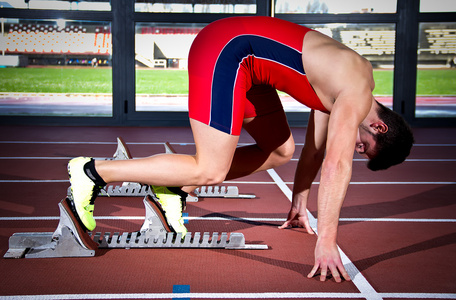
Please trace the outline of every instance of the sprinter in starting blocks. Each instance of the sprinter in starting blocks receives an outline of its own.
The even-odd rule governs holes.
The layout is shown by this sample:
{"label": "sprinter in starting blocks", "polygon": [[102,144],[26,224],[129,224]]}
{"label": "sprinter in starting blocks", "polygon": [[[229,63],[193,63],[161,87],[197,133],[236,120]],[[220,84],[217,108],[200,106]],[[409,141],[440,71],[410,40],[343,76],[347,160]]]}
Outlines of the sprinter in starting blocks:
{"label": "sprinter in starting blocks", "polygon": [[[145,209],[145,220],[139,231],[134,232],[114,233],[88,232],[79,219],[68,196],[59,203],[60,218],[57,228],[54,232],[40,232],[14,233],[9,240],[9,249],[3,258],[40,258],[63,257],[90,257],[95,255],[97,249],[122,248],[126,249],[137,248],[201,248],[246,249],[257,250],[268,249],[268,245],[254,244],[246,244],[244,235],[240,233],[221,233],[215,232],[211,234],[207,232],[184,233],[176,233],[169,224],[162,206],[155,195],[151,187],[137,183],[125,183],[121,186],[111,187],[100,191],[99,196],[129,196],[133,197],[142,196]],[[199,190],[199,195],[213,197],[241,197],[235,189],[228,187],[210,188],[202,186]],[[132,159],[131,154],[120,136],[118,140],[118,147],[112,159]],[[174,151],[168,143],[164,145],[168,151]]]}
{"label": "sprinter in starting blocks", "polygon": [[[216,186],[202,186],[195,189],[192,194],[188,194],[186,198],[186,202],[198,202],[200,198],[215,198],[244,199],[252,199],[256,197],[255,194],[240,194],[238,186],[222,186],[218,185]],[[101,190],[98,196],[141,196],[143,197],[151,193],[151,187],[148,185],[143,185],[139,183],[129,182],[125,182],[121,185],[108,185],[105,190]],[[113,156],[112,160],[125,160],[133,158],[129,149],[124,141],[121,137],[117,137],[117,148]],[[169,142],[164,142],[165,152],[175,154],[177,153]],[[68,195],[70,195],[70,191],[68,191]]]}

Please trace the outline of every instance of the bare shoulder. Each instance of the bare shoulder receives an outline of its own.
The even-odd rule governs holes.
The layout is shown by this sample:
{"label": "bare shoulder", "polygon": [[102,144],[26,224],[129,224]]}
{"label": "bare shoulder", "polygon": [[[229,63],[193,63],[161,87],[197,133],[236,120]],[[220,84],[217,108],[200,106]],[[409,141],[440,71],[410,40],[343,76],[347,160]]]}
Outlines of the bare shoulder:
{"label": "bare shoulder", "polygon": [[371,92],[374,88],[374,82],[372,72],[372,67],[370,62],[351,49],[339,42],[321,33],[315,31],[311,31],[306,34],[303,43],[302,57],[304,69],[309,81],[316,91],[322,101],[328,103],[328,101],[333,103],[340,93],[345,92],[349,89],[355,91]]}

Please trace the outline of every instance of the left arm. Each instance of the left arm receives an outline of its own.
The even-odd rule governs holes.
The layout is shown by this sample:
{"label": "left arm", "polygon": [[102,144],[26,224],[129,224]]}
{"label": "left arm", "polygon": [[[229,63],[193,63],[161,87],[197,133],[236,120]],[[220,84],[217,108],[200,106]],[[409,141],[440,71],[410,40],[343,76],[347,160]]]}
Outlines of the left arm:
{"label": "left arm", "polygon": [[[340,94],[335,102],[329,119],[328,128],[328,135],[326,145],[326,156],[322,166],[319,190],[318,191],[318,238],[315,250],[315,265],[307,277],[313,277],[319,268],[321,271],[320,280],[325,281],[327,274],[329,268],[337,283],[341,281],[339,271],[346,280],[350,279],[348,274],[344,268],[339,255],[337,247],[337,236],[339,216],[341,209],[352,174],[352,162],[355,144],[359,125],[367,114],[369,107],[367,99],[371,99],[371,90],[359,91],[352,91],[348,90]],[[354,102],[354,99],[360,99],[360,102]],[[356,108],[353,103],[357,104]]]}
{"label": "left arm", "polygon": [[342,264],[336,243],[339,217],[340,212],[352,174],[352,162],[359,126],[367,116],[372,106],[372,91],[374,87],[372,72],[372,67],[369,62],[347,47],[328,37],[316,32],[308,32],[305,37],[303,45],[303,62],[309,82],[314,88],[320,99],[324,100],[331,112],[329,118],[326,145],[326,156],[322,165],[320,184],[318,194],[318,238],[315,250],[315,265],[307,277],[313,277],[317,270],[321,269],[320,281],[325,281],[329,269],[336,281],[341,282],[339,271],[345,279],[350,280],[348,275]]}

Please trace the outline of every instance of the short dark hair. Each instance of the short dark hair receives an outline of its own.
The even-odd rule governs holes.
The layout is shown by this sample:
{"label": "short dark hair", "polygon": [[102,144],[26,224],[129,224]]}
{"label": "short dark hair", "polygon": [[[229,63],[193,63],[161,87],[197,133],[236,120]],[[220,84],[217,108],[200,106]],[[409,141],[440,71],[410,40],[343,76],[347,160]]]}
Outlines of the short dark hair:
{"label": "short dark hair", "polygon": [[378,105],[377,113],[379,117],[388,127],[387,133],[378,133],[373,137],[376,141],[376,156],[369,160],[367,165],[369,169],[375,171],[380,170],[384,170],[392,166],[403,162],[410,153],[411,148],[414,142],[413,132],[402,116],[381,104],[377,101]]}

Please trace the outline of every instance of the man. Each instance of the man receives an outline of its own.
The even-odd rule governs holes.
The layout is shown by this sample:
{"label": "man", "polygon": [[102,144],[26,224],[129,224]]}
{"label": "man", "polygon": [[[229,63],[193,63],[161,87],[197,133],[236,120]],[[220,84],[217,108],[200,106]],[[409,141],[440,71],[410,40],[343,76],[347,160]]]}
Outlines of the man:
{"label": "man", "polygon": [[[311,109],[305,145],[297,167],[292,205],[287,220],[281,227],[303,226],[312,234],[306,214],[306,206],[311,184],[319,169],[322,168],[318,196],[318,238],[315,250],[315,264],[308,276],[312,277],[321,268],[320,280],[325,280],[329,270],[337,282],[350,279],[342,264],[336,245],[338,218],[351,176],[353,150],[370,159],[368,166],[374,170],[383,169],[403,161],[410,151],[413,139],[410,129],[401,117],[379,104],[373,97],[374,82],[370,63],[349,48],[326,36],[304,27],[281,20],[267,17],[235,17],[214,22],[201,31],[193,43],[189,57],[189,114],[196,147],[196,155],[162,154],[140,159],[120,161],[94,161],[89,158],[74,158],[68,165],[72,189],[72,197],[77,214],[87,229],[94,230],[93,208],[98,189],[108,182],[125,181],[152,185],[174,231],[186,234],[181,215],[183,191],[189,192],[196,186],[217,184],[223,181],[282,165],[290,160],[294,151],[294,142],[276,89],[286,92]],[[257,144],[236,148],[242,126],[254,139]]]}

